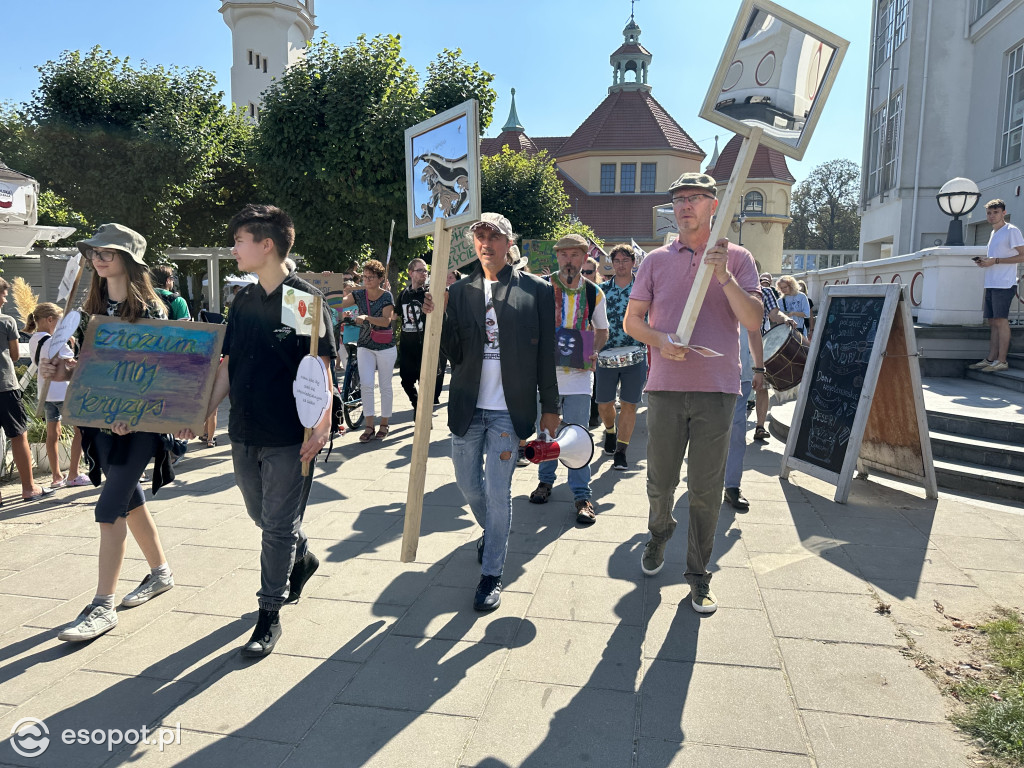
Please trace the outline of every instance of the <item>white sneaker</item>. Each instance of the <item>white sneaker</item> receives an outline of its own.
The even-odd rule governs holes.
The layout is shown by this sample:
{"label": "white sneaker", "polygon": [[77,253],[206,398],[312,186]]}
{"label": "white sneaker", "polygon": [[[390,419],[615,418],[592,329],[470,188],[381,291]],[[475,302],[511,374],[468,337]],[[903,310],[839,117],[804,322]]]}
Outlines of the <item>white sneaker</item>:
{"label": "white sneaker", "polygon": [[968,369],[973,370],[980,370],[985,368],[994,362],[987,359],[982,360],[968,366]]}
{"label": "white sneaker", "polygon": [[166,577],[153,577],[152,574],[147,574],[141,583],[136,589],[124,596],[120,604],[125,607],[134,607],[142,604],[154,597],[173,588],[174,583],[172,574]]}
{"label": "white sneaker", "polygon": [[117,613],[112,609],[90,604],[83,610],[72,624],[60,632],[58,639],[62,641],[75,642],[82,642],[91,640],[113,629],[118,623]]}

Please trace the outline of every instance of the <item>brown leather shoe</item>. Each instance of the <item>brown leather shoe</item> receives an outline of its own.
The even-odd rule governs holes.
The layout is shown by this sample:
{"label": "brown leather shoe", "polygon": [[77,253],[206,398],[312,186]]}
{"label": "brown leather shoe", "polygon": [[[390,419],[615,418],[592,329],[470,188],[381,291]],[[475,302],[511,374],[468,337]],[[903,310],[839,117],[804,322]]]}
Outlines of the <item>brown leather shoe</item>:
{"label": "brown leather shoe", "polygon": [[575,506],[577,514],[576,518],[576,522],[585,525],[590,525],[596,522],[596,515],[593,506],[589,500],[582,499],[575,502]]}

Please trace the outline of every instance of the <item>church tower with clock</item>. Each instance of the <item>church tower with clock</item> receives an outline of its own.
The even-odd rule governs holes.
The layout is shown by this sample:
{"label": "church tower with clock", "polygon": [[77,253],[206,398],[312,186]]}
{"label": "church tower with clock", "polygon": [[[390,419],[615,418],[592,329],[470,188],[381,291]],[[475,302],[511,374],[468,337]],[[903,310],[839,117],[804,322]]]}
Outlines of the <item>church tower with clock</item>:
{"label": "church tower with clock", "polygon": [[233,57],[231,71],[231,101],[243,109],[250,120],[258,122],[262,95],[271,82],[302,56],[316,29],[314,7],[314,0],[223,0],[220,11],[232,34]]}

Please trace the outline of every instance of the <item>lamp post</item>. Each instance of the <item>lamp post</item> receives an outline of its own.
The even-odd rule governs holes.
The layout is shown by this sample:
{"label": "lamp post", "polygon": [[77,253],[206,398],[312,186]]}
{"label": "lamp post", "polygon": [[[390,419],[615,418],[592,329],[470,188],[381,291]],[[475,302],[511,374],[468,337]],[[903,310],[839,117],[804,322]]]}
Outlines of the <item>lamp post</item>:
{"label": "lamp post", "polygon": [[980,199],[980,192],[978,186],[968,178],[958,177],[944,183],[936,197],[938,205],[946,215],[953,217],[948,229],[945,246],[964,246],[963,227],[960,217],[973,211]]}
{"label": "lamp post", "polygon": [[744,212],[741,211],[738,217],[739,229],[739,241],[738,245],[743,247],[742,235],[743,225],[747,218]]}

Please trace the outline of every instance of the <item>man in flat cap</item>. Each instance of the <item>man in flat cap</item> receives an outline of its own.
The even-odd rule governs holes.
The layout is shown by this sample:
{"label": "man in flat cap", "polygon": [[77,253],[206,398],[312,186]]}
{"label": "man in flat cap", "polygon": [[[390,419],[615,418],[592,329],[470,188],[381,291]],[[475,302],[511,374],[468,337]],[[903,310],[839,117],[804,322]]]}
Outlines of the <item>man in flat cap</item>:
{"label": "man in flat cap", "polygon": [[[569,234],[556,241],[555,249],[559,270],[551,278],[554,300],[554,332],[557,336],[556,351],[557,380],[563,421],[588,428],[597,354],[608,340],[608,323],[604,294],[596,284],[583,276],[590,246],[585,238],[577,234]],[[588,464],[582,468],[568,470],[568,482],[574,498],[576,522],[588,526],[596,521],[590,485],[591,471]],[[547,503],[556,478],[557,459],[540,463],[538,472],[539,484],[530,497],[531,503]],[[593,342],[587,352],[583,334],[590,334]]]}
{"label": "man in flat cap", "polygon": [[[689,495],[689,525],[685,576],[691,587],[691,605],[696,612],[714,613],[718,603],[710,588],[710,563],[723,491],[723,482],[735,401],[740,392],[739,340],[741,325],[748,330],[759,329],[763,310],[755,262],[750,252],[723,239],[710,243],[712,217],[718,207],[715,180],[704,173],[685,173],[669,187],[679,235],[675,241],[650,253],[638,269],[624,321],[624,331],[652,349],[647,387],[649,408],[648,469],[649,524],[650,538],[643,551],[641,566],[645,575],[655,575],[663,568],[665,547],[677,524],[671,514],[687,444],[692,446],[687,459],[687,484]],[[717,351],[721,356],[708,357],[674,343],[676,330],[702,260],[714,272],[693,328],[691,343]]]}
{"label": "man in flat cap", "polygon": [[[477,547],[482,573],[474,599],[475,610],[491,611],[500,605],[501,579],[511,524],[511,483],[520,441],[533,435],[540,399],[540,427],[554,434],[558,426],[558,393],[554,363],[554,304],[551,286],[541,279],[519,270],[508,258],[516,237],[506,216],[485,212],[469,231],[479,260],[470,275],[449,286],[440,348],[452,364],[448,408],[456,481],[484,533]],[[426,314],[435,309],[429,294],[424,297],[422,308]]]}

